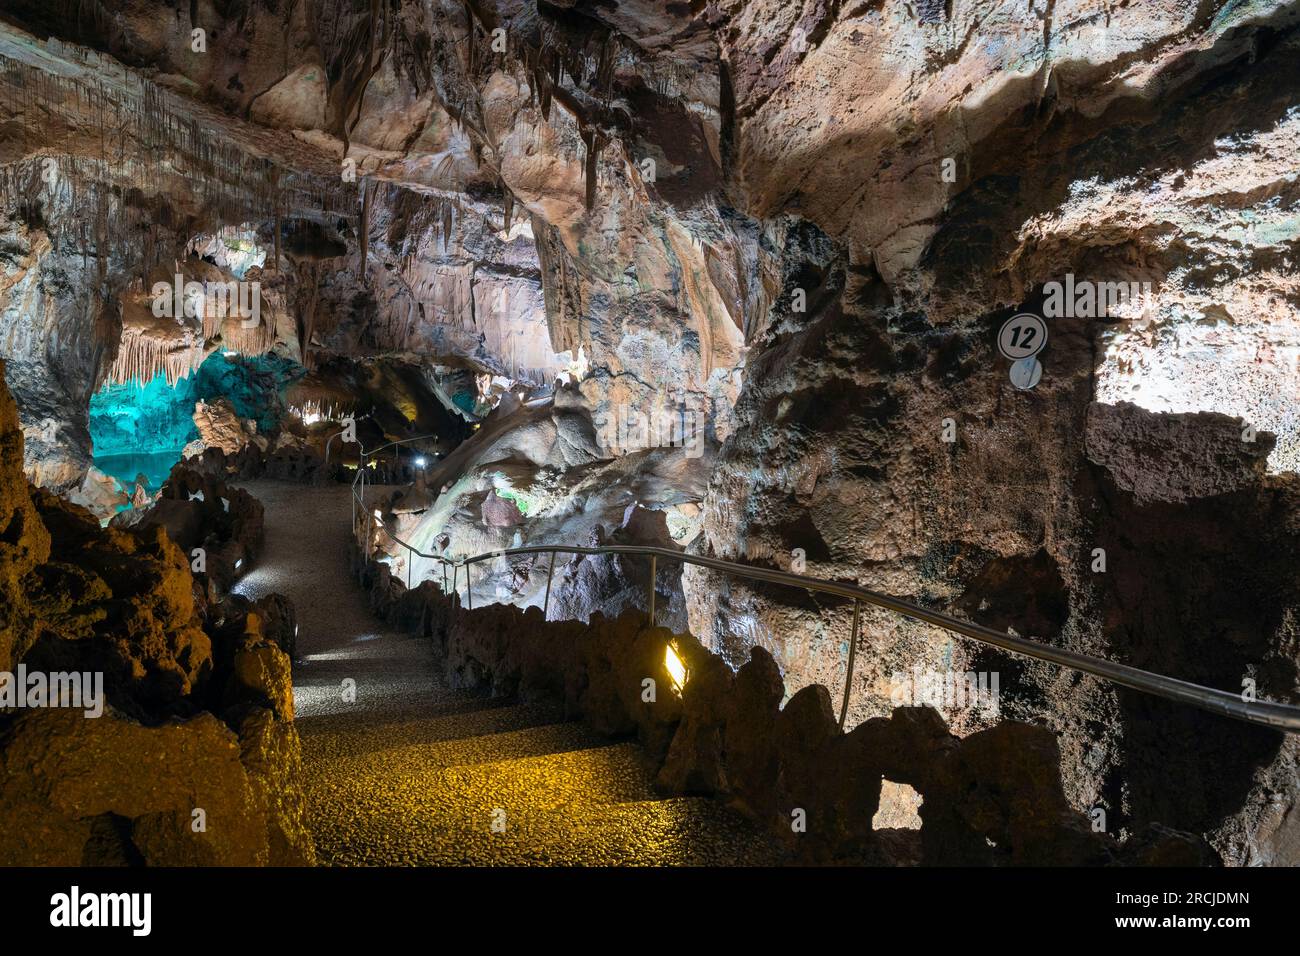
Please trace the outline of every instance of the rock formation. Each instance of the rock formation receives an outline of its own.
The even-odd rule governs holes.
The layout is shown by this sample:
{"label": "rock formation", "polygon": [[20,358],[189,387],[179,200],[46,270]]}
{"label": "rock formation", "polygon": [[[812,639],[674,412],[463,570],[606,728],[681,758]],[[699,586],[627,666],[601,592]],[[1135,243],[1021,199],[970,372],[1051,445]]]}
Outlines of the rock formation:
{"label": "rock formation", "polygon": [[[409,480],[421,457],[422,495],[393,500],[367,528],[395,579],[442,587],[442,567],[403,548],[460,557],[542,542],[641,541],[858,584],[1031,638],[1259,698],[1300,704],[1296,638],[1300,544],[1300,289],[1297,285],[1300,8],[1284,0],[824,3],[817,0],[711,0],[705,3],[455,0],[174,5],[161,17],[147,0],[79,4],[10,0],[0,29],[0,346],[25,438],[25,475],[41,488],[94,504],[101,519],[135,493],[98,477],[89,407],[116,388],[194,382],[213,358],[283,363],[296,378],[274,384],[266,422],[206,394],[189,466],[215,480],[265,474],[302,480]],[[1101,809],[1123,851],[1167,858],[1157,826],[1204,835],[1231,865],[1300,863],[1298,741],[995,651],[893,614],[863,613],[844,741],[918,735],[932,795],[996,768],[1028,780],[1064,860],[1092,852],[1061,820]],[[837,700],[845,685],[854,607],[799,590],[659,565],[662,621],[716,655],[705,682],[741,681],[760,723],[784,704],[774,736],[824,730],[820,685]],[[650,569],[634,562],[581,557],[555,566],[548,616],[582,621],[645,605]],[[895,704],[898,682],[916,670],[999,675],[999,713],[945,706],[934,729]],[[51,565],[42,516],[76,513],[5,475],[13,537],[0,540],[6,588]],[[975,833],[1027,863],[1031,835],[997,831],[987,812],[926,805],[922,816],[973,861],[988,858]],[[473,601],[542,606],[550,568],[538,558],[477,565]],[[204,681],[195,633],[169,617],[142,672],[177,694]],[[1004,322],[1025,311],[1046,319],[1040,381],[1017,388],[997,342]],[[176,551],[153,531],[109,529],[102,544],[174,571]],[[678,734],[705,756],[722,733],[707,701]],[[259,322],[216,305],[219,287],[258,283]],[[702,755],[670,772],[681,787],[718,786],[720,766]],[[24,653],[34,636],[25,603],[5,612],[8,653]],[[177,278],[189,312],[156,315],[157,285]],[[770,753],[744,745],[730,774],[770,774]],[[189,435],[196,395],[175,422]],[[349,418],[358,444],[333,441]]]}
{"label": "rock formation", "polygon": [[22,472],[22,439],[16,408],[7,388],[0,388],[0,671],[38,675],[98,675],[103,696],[92,706],[7,710],[0,718],[0,812],[7,823],[0,835],[0,861],[7,865],[194,865],[302,864],[313,861],[312,841],[303,826],[288,657],[266,633],[260,609],[242,614],[236,640],[212,625],[213,612],[192,576],[188,560],[160,524],[129,530],[103,529],[88,511],[29,485]]}

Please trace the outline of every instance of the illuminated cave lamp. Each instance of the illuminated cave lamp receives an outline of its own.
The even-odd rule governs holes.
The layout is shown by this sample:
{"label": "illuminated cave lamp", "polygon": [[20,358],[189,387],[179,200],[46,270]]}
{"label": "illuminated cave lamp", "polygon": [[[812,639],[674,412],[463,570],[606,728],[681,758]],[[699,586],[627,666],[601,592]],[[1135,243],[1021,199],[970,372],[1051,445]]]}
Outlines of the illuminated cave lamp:
{"label": "illuminated cave lamp", "polygon": [[687,668],[670,642],[665,648],[665,667],[672,681],[673,688],[679,692],[682,690],[687,679]]}

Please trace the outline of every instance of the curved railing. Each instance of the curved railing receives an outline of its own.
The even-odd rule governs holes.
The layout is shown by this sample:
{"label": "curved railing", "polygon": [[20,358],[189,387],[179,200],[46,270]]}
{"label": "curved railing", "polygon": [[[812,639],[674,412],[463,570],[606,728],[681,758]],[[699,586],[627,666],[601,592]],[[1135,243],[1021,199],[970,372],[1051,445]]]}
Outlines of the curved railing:
{"label": "curved railing", "polygon": [[[550,553],[543,613],[547,613],[556,554],[596,555],[615,554],[650,557],[649,618],[652,625],[655,618],[655,580],[659,558],[702,567],[754,580],[795,587],[854,600],[854,612],[844,692],[840,710],[840,726],[844,726],[850,699],[862,603],[933,625],[986,645],[1095,676],[1121,686],[1261,726],[1289,732],[1300,732],[1300,707],[1266,701],[1246,700],[1240,695],[1140,669],[1136,667],[1050,645],[966,621],[860,586],[661,548],[624,545],[593,546],[543,545],[498,550],[457,560],[436,554],[428,554],[386,531],[389,538],[408,551],[407,586],[411,587],[411,555],[442,564],[444,591],[458,593],[460,568],[465,568],[466,604],[472,611],[473,601],[469,570],[472,565],[496,558]],[[365,542],[372,541],[373,515],[365,509],[364,450],[361,469],[353,484],[354,508],[354,531],[362,530],[355,523],[355,504],[361,504],[365,522]],[[447,567],[452,568],[452,579],[448,588]]]}

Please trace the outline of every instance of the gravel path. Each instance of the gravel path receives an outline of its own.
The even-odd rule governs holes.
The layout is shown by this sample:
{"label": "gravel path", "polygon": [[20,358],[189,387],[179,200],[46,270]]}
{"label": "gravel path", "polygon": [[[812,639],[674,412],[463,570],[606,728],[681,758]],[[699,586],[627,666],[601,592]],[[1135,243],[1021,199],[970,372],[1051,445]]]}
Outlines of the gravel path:
{"label": "gravel path", "polygon": [[[266,552],[234,590],[252,599],[275,590],[294,601],[299,621],[298,656],[294,663],[295,720],[303,743],[303,777],[308,799],[308,817],[321,863],[376,865],[435,864],[762,864],[776,861],[775,849],[744,820],[711,800],[658,798],[651,786],[651,771],[638,745],[613,744],[577,723],[565,723],[555,706],[489,700],[448,688],[428,641],[390,630],[371,615],[344,559],[350,522],[349,489],[259,481],[243,485],[266,507]],[[344,680],[355,681],[355,701],[344,700]]]}

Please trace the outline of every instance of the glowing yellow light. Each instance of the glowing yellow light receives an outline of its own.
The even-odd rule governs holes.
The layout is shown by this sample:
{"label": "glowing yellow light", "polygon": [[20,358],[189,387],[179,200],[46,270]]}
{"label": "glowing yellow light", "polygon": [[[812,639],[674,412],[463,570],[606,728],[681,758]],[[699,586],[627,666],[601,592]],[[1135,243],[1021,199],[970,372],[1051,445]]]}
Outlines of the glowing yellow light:
{"label": "glowing yellow light", "polygon": [[665,651],[665,666],[673,683],[674,688],[679,691],[683,688],[687,678],[687,673],[685,665],[671,644],[667,644]]}

